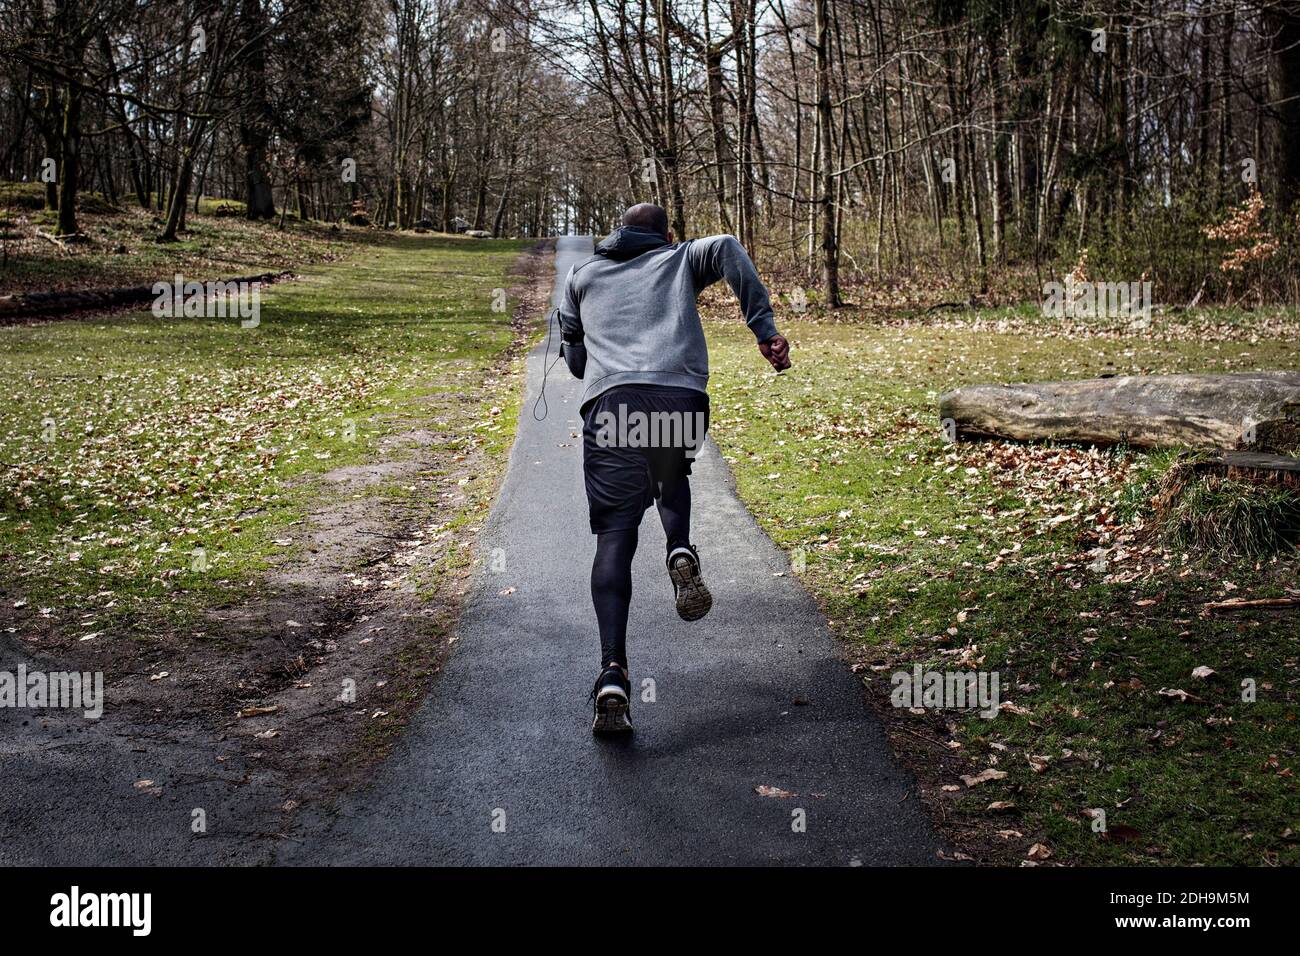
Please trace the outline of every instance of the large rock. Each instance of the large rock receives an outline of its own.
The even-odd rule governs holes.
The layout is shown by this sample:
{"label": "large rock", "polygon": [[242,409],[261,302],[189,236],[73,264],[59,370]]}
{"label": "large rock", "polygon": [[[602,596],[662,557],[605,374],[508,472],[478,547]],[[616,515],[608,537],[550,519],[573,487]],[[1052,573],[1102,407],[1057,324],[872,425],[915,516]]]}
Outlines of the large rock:
{"label": "large rock", "polygon": [[969,386],[946,392],[939,397],[941,422],[949,438],[989,437],[1028,441],[1054,440],[1106,445],[1125,443],[1137,447],[1182,447],[1205,449],[1291,450],[1300,447],[1300,372],[1278,371],[1217,375],[1128,376],[1060,382]]}

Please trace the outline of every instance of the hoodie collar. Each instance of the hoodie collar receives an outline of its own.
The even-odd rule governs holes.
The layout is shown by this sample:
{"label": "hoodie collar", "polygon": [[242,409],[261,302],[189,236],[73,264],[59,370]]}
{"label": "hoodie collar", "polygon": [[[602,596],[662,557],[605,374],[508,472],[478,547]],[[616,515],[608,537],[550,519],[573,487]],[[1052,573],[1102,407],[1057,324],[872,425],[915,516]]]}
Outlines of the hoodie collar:
{"label": "hoodie collar", "polygon": [[652,230],[635,226],[621,226],[615,230],[596,247],[595,253],[616,261],[626,261],[637,257],[644,253],[668,244],[665,238]]}

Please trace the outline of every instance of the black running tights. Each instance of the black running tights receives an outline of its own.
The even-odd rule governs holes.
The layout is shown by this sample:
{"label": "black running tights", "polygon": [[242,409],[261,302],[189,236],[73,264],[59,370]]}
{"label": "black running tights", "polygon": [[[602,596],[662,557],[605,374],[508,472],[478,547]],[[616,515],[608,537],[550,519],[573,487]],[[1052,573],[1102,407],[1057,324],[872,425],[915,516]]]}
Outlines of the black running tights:
{"label": "black running tights", "polygon": [[[628,616],[632,592],[631,568],[638,541],[638,529],[631,528],[598,534],[596,551],[591,574],[591,592],[598,622],[602,651],[602,666],[615,662],[627,671],[626,640]],[[658,512],[666,534],[668,551],[689,545],[690,495],[688,479],[684,476],[676,482],[660,484],[660,496],[656,501]]]}

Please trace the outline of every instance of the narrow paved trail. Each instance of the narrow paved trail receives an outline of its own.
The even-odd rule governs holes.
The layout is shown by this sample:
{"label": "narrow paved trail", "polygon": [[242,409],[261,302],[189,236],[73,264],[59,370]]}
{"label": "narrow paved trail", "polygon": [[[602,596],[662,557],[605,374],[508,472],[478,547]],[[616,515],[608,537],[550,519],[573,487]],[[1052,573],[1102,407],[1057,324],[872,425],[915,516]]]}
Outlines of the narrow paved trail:
{"label": "narrow paved trail", "polygon": [[[725,466],[711,442],[696,461],[694,482],[694,533],[715,605],[707,619],[690,625],[676,618],[663,561],[664,537],[652,508],[643,522],[629,635],[635,735],[617,742],[592,738],[587,696],[598,662],[598,642],[587,584],[594,540],[588,529],[581,473],[579,385],[559,363],[548,376],[546,420],[532,417],[546,361],[544,341],[529,355],[527,398],[504,484],[483,534],[482,551],[505,569],[478,573],[449,660],[402,741],[366,788],[309,817],[281,852],[281,862],[331,864],[929,864],[940,846],[904,773],[898,768],[818,609],[791,574],[785,559],[737,500]],[[557,245],[557,286],[572,263],[591,253],[591,238],[566,236]],[[758,786],[778,787],[794,796],[761,797]],[[654,703],[640,700],[645,680],[653,681]]]}

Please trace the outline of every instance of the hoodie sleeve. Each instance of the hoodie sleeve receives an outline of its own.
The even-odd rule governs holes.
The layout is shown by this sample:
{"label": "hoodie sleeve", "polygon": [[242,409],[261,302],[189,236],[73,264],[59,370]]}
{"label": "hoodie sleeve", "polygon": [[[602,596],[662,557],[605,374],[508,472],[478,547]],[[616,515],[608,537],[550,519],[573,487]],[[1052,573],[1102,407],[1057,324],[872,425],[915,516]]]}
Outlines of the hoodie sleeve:
{"label": "hoodie sleeve", "polygon": [[579,310],[578,297],[575,287],[575,274],[572,266],[566,277],[560,305],[556,310],[561,330],[560,354],[572,374],[579,379],[584,379],[587,356],[584,341],[584,333]]}
{"label": "hoodie sleeve", "polygon": [[558,315],[563,341],[580,342],[584,336],[583,327],[580,315],[578,296],[575,287],[575,269],[571,267],[565,279],[563,292],[558,310]]}
{"label": "hoodie sleeve", "polygon": [[719,235],[692,241],[687,250],[698,288],[702,289],[724,277],[738,299],[747,324],[759,342],[765,342],[778,334],[768,293],[744,247],[733,236]]}

